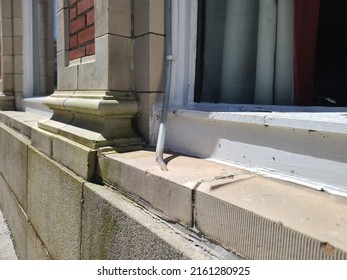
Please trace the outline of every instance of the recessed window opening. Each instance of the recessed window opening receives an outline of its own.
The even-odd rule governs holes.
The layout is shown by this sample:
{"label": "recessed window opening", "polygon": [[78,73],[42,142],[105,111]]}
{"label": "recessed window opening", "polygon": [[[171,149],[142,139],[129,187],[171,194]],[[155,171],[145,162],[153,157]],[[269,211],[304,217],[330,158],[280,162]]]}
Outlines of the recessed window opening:
{"label": "recessed window opening", "polygon": [[246,104],[324,106],[346,106],[347,100],[347,56],[343,54],[347,49],[347,19],[345,15],[347,11],[347,2],[336,0],[223,0],[218,1],[208,0],[198,0],[198,39],[195,93],[195,102]]}

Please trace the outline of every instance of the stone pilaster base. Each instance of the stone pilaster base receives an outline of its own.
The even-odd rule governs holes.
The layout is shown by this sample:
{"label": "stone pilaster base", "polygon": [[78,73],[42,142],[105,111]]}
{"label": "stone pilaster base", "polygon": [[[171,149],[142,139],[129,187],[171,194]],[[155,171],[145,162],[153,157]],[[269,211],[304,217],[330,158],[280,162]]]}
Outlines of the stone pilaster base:
{"label": "stone pilaster base", "polygon": [[14,97],[12,96],[7,96],[0,93],[0,110],[13,110],[15,109],[14,102]]}
{"label": "stone pilaster base", "polygon": [[39,122],[39,127],[77,142],[94,149],[105,146],[128,145],[136,145],[141,142],[132,125],[133,120],[139,111],[139,105],[130,92],[95,91],[91,92],[81,91],[59,91],[46,98],[45,104],[54,112],[50,120]]}

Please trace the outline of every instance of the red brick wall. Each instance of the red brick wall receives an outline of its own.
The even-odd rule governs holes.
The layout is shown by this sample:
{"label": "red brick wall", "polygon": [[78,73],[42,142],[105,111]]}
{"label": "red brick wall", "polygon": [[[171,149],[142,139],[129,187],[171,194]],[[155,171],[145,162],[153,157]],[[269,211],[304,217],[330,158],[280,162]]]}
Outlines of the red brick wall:
{"label": "red brick wall", "polygon": [[69,0],[70,36],[70,50],[69,55],[71,60],[95,54],[95,35],[94,12],[94,0]]}

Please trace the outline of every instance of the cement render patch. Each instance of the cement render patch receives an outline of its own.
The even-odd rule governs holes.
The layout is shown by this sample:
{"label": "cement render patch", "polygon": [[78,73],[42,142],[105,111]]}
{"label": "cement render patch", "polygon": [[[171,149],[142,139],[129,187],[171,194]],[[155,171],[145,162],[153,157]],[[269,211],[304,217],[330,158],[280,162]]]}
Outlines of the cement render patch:
{"label": "cement render patch", "polygon": [[30,147],[28,164],[29,168],[28,189],[28,216],[41,240],[53,259],[80,259],[81,208],[83,180],[75,175],[70,171],[52,160],[32,147]]}
{"label": "cement render patch", "polygon": [[84,190],[83,225],[82,236],[82,259],[89,259],[159,259],[163,260],[168,259],[210,259],[214,256],[199,249],[190,241],[182,237],[176,232],[163,223],[157,218],[145,211],[138,205],[118,193],[103,186],[86,183]]}

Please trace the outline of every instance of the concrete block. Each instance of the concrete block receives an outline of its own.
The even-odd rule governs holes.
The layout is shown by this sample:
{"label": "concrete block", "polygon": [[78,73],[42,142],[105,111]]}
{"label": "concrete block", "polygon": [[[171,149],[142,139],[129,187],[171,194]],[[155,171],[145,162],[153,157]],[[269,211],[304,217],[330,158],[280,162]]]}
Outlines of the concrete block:
{"label": "concrete block", "polygon": [[23,74],[23,57],[20,55],[15,55],[14,57],[13,55],[14,61],[14,72],[12,73],[19,74]]}
{"label": "concrete block", "polygon": [[13,54],[16,55],[22,55],[23,53],[23,41],[22,37],[20,37],[16,36],[18,37],[13,37]]}
{"label": "concrete block", "polygon": [[4,217],[5,217],[9,228],[12,234],[15,249],[18,259],[26,259],[27,255],[27,239],[28,221],[26,215],[23,210],[15,196],[7,184],[4,179],[0,173],[0,203]]}
{"label": "concrete block", "polygon": [[7,18],[11,18],[12,16],[12,5],[11,0],[4,0],[0,2],[1,6],[1,14],[2,12],[1,16]]}
{"label": "concrete block", "polygon": [[109,35],[109,67],[108,71],[109,83],[109,89],[119,91],[131,91],[132,85],[132,40],[129,38],[111,35]]}
{"label": "concrete block", "polygon": [[2,36],[5,37],[11,37],[13,36],[12,19],[10,18],[2,18]]}
{"label": "concrete block", "polygon": [[37,122],[46,118],[42,117],[44,116],[33,114],[28,112],[12,111],[13,112],[5,111],[7,112],[3,112],[3,123],[17,131],[21,134],[29,138],[30,140],[31,136],[31,130],[32,128],[37,126]]}
{"label": "concrete block", "polygon": [[19,92],[22,93],[23,91],[23,74],[15,74],[13,75],[14,79],[14,90],[15,92]]}
{"label": "concrete block", "polygon": [[58,12],[57,13],[57,52],[68,51],[69,49],[69,41],[68,37],[69,31],[68,25],[69,21],[68,12],[66,9],[63,9]]}
{"label": "concrete block", "polygon": [[2,92],[13,92],[13,74],[7,74],[3,73],[2,78]]}
{"label": "concrete block", "polygon": [[135,71],[134,75],[135,79],[135,87],[136,91],[154,92],[158,92],[163,91],[164,83],[164,36],[152,34],[148,34],[135,39],[134,60],[134,67]]}
{"label": "concrete block", "polygon": [[82,232],[82,259],[156,259],[211,259],[213,256],[201,250],[197,244],[193,245],[192,241],[185,238],[177,232],[160,221],[154,216],[126,198],[104,186],[87,183],[84,188],[84,198]]}
{"label": "concrete block", "polygon": [[[109,22],[108,20],[109,28],[109,33],[111,34],[129,37],[131,37],[132,23],[132,8],[131,1],[127,0],[120,0],[116,1],[108,1],[109,5]],[[97,21],[99,19],[96,19],[96,23]]]}
{"label": "concrete block", "polygon": [[27,239],[27,252],[26,259],[29,260],[51,260],[51,258],[47,250],[44,245],[41,241],[35,230],[30,223],[29,225],[28,223],[27,234],[28,234]]}
{"label": "concrete block", "polygon": [[13,36],[23,36],[23,23],[22,18],[14,17],[13,20]]}
{"label": "concrete block", "polygon": [[[14,110],[14,97],[12,96],[0,96],[0,109],[3,110]],[[0,93],[2,90],[3,83],[1,82],[0,82]]]}
{"label": "concrete block", "polygon": [[108,0],[106,1],[95,1],[95,33],[96,37],[100,37],[107,34],[111,34],[131,38],[131,22],[132,12],[131,1],[127,0],[112,1]]}
{"label": "concrete block", "polygon": [[9,185],[22,207],[26,210],[27,208],[27,158],[28,146],[30,145],[30,141],[18,133],[9,128],[1,123],[0,124],[0,155],[1,153],[0,162],[0,171],[4,176],[6,181]]}
{"label": "concrete block", "polygon": [[13,61],[14,57],[12,56],[7,56],[3,55],[2,58],[3,67],[2,72],[4,74],[12,74],[14,70],[13,67]]}
{"label": "concrete block", "polygon": [[20,0],[14,0],[12,1],[13,3],[13,16],[15,17],[22,18],[22,1]]}
{"label": "concrete block", "polygon": [[78,67],[76,66],[65,66],[65,52],[61,52],[57,54],[58,68],[58,90],[76,90],[78,87]]}
{"label": "concrete block", "polygon": [[158,0],[134,0],[134,30],[135,36],[140,36],[149,33],[161,34],[164,35],[164,26],[165,28],[164,19],[164,1]]}
{"label": "concrete block", "polygon": [[[155,153],[151,151],[136,151],[136,152],[113,154],[107,154],[99,156],[99,175],[103,181],[111,185],[119,187],[128,192],[145,201],[171,218],[178,221],[187,226],[192,226],[193,189],[204,180],[209,180],[217,176],[227,176],[231,174],[235,174],[235,169],[227,167],[206,161],[182,156],[168,155],[165,156],[168,163],[169,172],[162,172],[155,161]],[[199,170],[192,168],[193,166],[199,166]]]}
{"label": "concrete block", "polygon": [[195,199],[195,206],[196,228],[205,236],[220,243],[226,247],[248,259],[332,259],[347,259],[347,243],[345,238],[347,231],[347,222],[345,213],[347,213],[347,199],[308,189],[284,182],[261,177],[256,175],[241,175],[235,177],[230,181],[217,180],[203,183],[197,188]]}
{"label": "concrete block", "polygon": [[91,180],[94,176],[95,172],[96,150],[91,149],[77,143],[73,141],[67,139],[64,137],[56,136],[52,138],[52,158],[71,170],[80,176],[87,180]]}
{"label": "concrete block", "polygon": [[36,129],[32,129],[31,136],[31,140],[32,146],[49,157],[52,157],[52,146],[53,138],[54,134],[47,131],[39,128],[34,128]]}
{"label": "concrete block", "polygon": [[91,90],[96,89],[94,90],[105,88],[107,87],[107,75],[102,75],[97,72],[103,72],[101,73],[106,74],[107,68],[107,63],[103,64],[99,63],[100,67],[101,68],[97,68],[95,62],[91,62],[91,63],[80,64],[79,66],[78,85],[78,89],[81,90]]}
{"label": "concrete block", "polygon": [[3,37],[2,40],[3,44],[2,42],[2,54],[5,56],[12,56],[13,54],[13,42],[12,38],[8,37]]}
{"label": "concrete block", "polygon": [[84,181],[62,166],[51,160],[46,156],[30,146],[29,150],[28,167],[29,165],[28,187],[28,216],[37,233],[53,259],[80,259],[80,244],[82,187]]}

